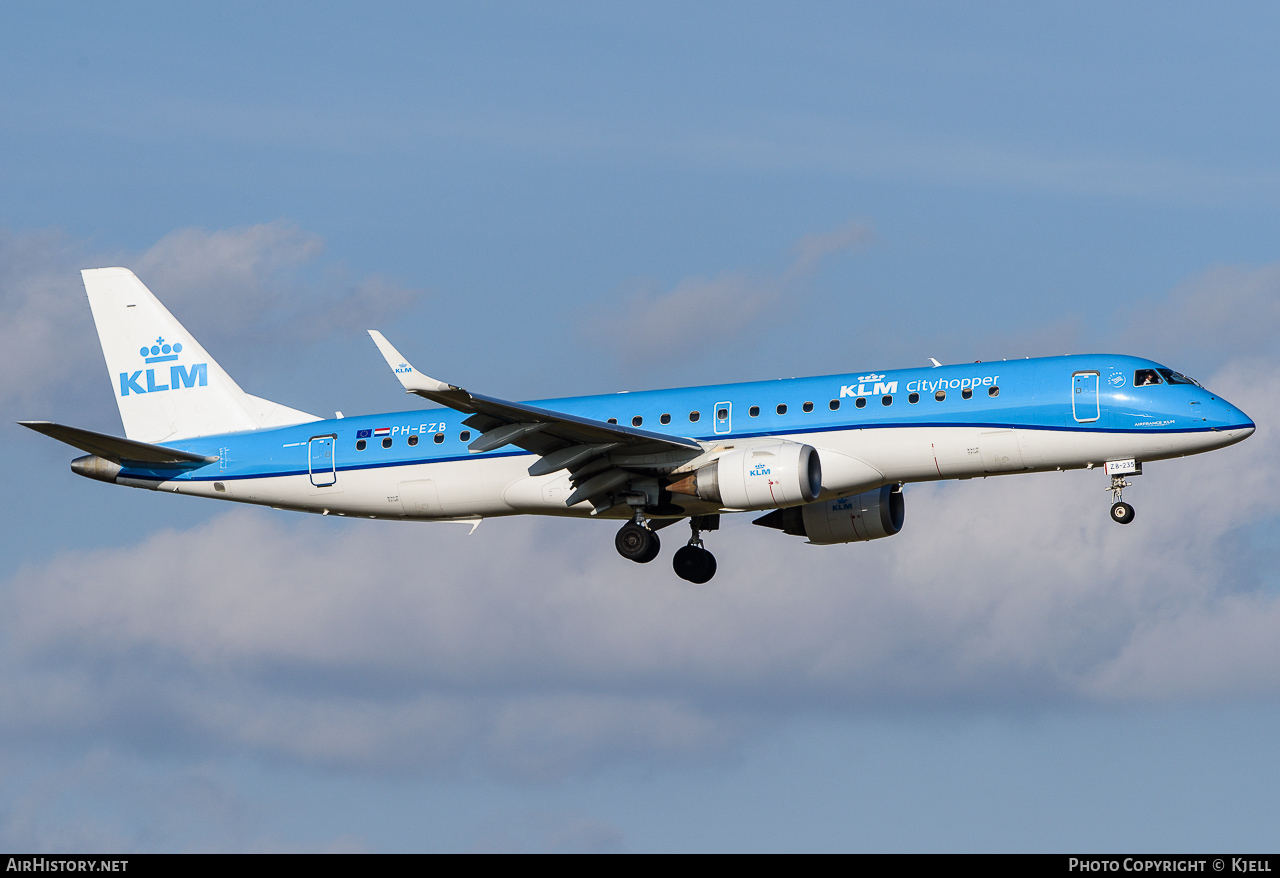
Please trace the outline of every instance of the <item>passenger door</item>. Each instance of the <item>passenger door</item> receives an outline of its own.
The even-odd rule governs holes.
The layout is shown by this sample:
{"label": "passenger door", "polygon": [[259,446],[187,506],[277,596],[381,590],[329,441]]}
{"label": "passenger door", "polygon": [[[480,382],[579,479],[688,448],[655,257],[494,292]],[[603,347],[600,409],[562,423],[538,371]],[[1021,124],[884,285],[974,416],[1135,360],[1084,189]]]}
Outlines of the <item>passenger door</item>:
{"label": "passenger door", "polygon": [[316,487],[325,487],[334,485],[336,481],[336,465],[334,453],[335,435],[312,437],[309,443],[309,468],[311,484]]}
{"label": "passenger door", "polygon": [[1073,385],[1072,402],[1073,416],[1077,422],[1085,423],[1097,421],[1100,417],[1099,398],[1099,373],[1095,371],[1081,371],[1073,374]]}

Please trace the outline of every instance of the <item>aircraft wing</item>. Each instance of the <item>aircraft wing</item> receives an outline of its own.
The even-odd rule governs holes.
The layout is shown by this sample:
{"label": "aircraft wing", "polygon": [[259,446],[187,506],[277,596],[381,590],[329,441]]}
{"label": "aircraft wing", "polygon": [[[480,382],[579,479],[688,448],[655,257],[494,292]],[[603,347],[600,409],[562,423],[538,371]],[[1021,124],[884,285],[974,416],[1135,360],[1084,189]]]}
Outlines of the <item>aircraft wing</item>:
{"label": "aircraft wing", "polygon": [[[586,418],[477,394],[427,376],[416,370],[377,330],[369,330],[369,334],[406,391],[469,415],[463,423],[482,433],[468,448],[474,452],[489,451],[511,443],[543,457],[529,469],[530,475],[542,475],[565,468],[576,474],[594,460],[611,451],[642,455],[676,452],[701,453],[702,445],[690,438],[671,436]],[[589,480],[598,484],[612,482],[611,488],[618,487],[620,475],[601,480]],[[575,503],[591,497],[575,491]],[[600,473],[599,467],[589,467],[593,472]]]}
{"label": "aircraft wing", "polygon": [[117,437],[45,421],[18,421],[21,425],[79,449],[120,464],[138,463],[150,466],[182,467],[189,468],[215,462],[218,458]]}

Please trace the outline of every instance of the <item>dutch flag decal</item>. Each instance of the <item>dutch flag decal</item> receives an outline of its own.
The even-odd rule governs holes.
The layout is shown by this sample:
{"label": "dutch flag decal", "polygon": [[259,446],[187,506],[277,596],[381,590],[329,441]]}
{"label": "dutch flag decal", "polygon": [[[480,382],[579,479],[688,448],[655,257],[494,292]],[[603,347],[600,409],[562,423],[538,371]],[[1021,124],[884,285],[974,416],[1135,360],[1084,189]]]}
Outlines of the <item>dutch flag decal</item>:
{"label": "dutch flag decal", "polygon": [[385,427],[380,428],[376,428],[373,432],[375,436],[385,436],[390,435],[391,428]]}

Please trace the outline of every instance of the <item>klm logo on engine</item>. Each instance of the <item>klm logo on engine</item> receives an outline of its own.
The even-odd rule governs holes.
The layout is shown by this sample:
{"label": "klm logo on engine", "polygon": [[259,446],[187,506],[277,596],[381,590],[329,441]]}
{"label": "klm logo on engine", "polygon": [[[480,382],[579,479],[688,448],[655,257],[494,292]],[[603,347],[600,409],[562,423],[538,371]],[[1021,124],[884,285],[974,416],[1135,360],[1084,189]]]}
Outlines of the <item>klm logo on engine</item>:
{"label": "klm logo on engine", "polygon": [[[147,367],[136,371],[119,373],[120,393],[122,397],[132,394],[144,394],[208,385],[208,363],[192,364],[189,368],[177,362],[168,367],[168,375],[164,374],[165,367],[153,365],[178,360],[183,348],[181,342],[167,343],[163,337],[158,337],[153,345],[140,348],[139,353]],[[156,372],[160,372],[160,379],[169,383],[158,383]]]}
{"label": "klm logo on engine", "polygon": [[771,467],[766,463],[760,462],[753,464],[748,474],[751,477],[767,476],[771,475]]}
{"label": "klm logo on engine", "polygon": [[[884,382],[885,375],[872,373],[867,375],[857,376],[858,384],[854,385],[842,385],[839,394],[841,398],[874,395],[888,395],[897,393],[898,381]],[[870,384],[872,389],[867,389]]]}

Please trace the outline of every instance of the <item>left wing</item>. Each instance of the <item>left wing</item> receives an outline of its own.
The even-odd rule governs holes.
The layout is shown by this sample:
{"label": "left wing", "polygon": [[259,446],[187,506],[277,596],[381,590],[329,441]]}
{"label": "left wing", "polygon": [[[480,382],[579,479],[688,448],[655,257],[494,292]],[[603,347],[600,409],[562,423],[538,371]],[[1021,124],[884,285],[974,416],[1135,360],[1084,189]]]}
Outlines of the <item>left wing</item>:
{"label": "left wing", "polygon": [[703,447],[691,438],[671,436],[563,413],[473,393],[422,374],[413,367],[379,331],[368,330],[371,337],[406,391],[469,415],[462,423],[482,433],[468,447],[473,452],[489,451],[510,444],[539,455],[540,459],[529,468],[530,475],[542,475],[568,468],[577,488],[566,502],[569,506],[587,500],[625,488],[633,474],[623,468],[608,466],[603,456],[673,455],[687,460],[703,452]]}

